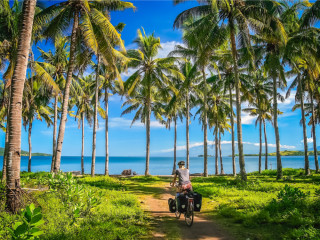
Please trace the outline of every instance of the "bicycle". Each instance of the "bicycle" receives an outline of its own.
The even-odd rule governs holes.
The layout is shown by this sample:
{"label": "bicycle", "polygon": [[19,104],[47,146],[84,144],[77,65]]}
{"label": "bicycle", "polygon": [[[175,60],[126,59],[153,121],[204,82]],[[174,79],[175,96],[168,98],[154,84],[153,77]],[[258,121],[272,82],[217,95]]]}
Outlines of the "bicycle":
{"label": "bicycle", "polygon": [[[186,196],[187,200],[187,203],[186,210],[184,213],[185,221],[187,226],[191,227],[193,225],[194,217],[194,199],[192,193],[192,191],[188,190],[186,190],[182,193]],[[180,219],[181,214],[182,213],[178,211],[180,210],[179,209],[177,205],[175,215],[177,219]],[[178,202],[177,196],[175,196],[176,205]],[[176,186],[177,188],[177,183]]]}

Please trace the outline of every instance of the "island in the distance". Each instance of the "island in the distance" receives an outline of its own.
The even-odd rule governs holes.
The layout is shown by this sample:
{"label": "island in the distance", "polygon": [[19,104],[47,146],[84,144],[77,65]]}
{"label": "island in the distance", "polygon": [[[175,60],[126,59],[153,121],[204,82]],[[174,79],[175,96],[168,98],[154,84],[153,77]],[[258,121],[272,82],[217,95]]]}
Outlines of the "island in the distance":
{"label": "island in the distance", "polygon": [[[32,156],[52,156],[51,154],[41,153],[32,153]],[[29,156],[29,152],[21,150],[21,156]],[[4,148],[0,148],[0,156],[3,156],[4,154]]]}
{"label": "island in the distance", "polygon": [[[280,155],[283,156],[304,156],[304,151],[297,151],[283,150],[285,151],[280,151]],[[259,154],[244,154],[244,156],[259,156]],[[314,155],[314,151],[308,151],[308,155],[312,156]],[[276,152],[272,152],[274,153],[269,153],[268,156],[276,156]],[[320,151],[317,151],[319,156],[320,152]],[[262,157],[264,154],[265,153],[262,153]],[[238,156],[238,154],[234,155],[237,156]]]}

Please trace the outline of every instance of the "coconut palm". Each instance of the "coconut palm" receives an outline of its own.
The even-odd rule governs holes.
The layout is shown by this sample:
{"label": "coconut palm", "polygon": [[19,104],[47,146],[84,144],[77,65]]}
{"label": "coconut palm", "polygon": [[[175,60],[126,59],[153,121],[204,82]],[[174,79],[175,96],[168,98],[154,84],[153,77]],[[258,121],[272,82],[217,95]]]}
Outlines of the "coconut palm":
{"label": "coconut palm", "polygon": [[34,76],[27,79],[25,83],[23,101],[23,109],[22,113],[23,125],[28,133],[29,154],[28,163],[28,172],[31,172],[32,145],[31,136],[33,123],[35,119],[42,121],[44,119],[48,126],[49,127],[52,123],[51,117],[52,113],[52,108],[48,107],[50,100],[51,95],[51,91],[48,91],[44,82],[40,81],[43,79],[36,77],[38,76]]}
{"label": "coconut palm", "polygon": [[22,17],[21,17],[24,28],[20,31],[18,43],[16,63],[14,69],[11,84],[11,94],[9,116],[9,135],[8,158],[7,171],[7,184],[6,205],[8,210],[15,213],[19,208],[20,201],[19,200],[20,196],[19,192],[20,184],[21,137],[22,101],[24,84],[24,80],[26,77],[27,68],[29,51],[31,43],[32,28],[36,4],[36,0],[25,0],[23,3]]}
{"label": "coconut palm", "polygon": [[185,58],[189,58],[193,60],[197,66],[202,75],[202,90],[203,98],[201,102],[203,103],[203,117],[202,121],[204,134],[204,176],[208,177],[207,140],[207,126],[208,122],[207,113],[208,109],[207,102],[207,97],[208,88],[206,80],[206,69],[210,62],[211,57],[213,54],[215,49],[222,45],[225,41],[227,32],[224,27],[219,27],[217,15],[213,14],[199,20],[195,19],[188,19],[188,21],[180,21],[178,16],[176,20],[175,26],[183,28],[184,32],[183,39],[187,46],[188,47],[177,45],[174,51],[171,52],[171,55],[178,55]]}
{"label": "coconut palm", "polygon": [[150,142],[150,122],[151,112],[154,112],[155,117],[161,121],[163,120],[159,112],[155,111],[159,108],[156,106],[157,98],[159,98],[161,94],[158,90],[162,88],[169,87],[174,91],[176,91],[170,80],[166,74],[169,74],[175,77],[183,78],[182,74],[179,72],[174,64],[176,58],[172,57],[162,58],[157,58],[158,51],[161,47],[160,38],[156,38],[153,34],[147,36],[144,29],[137,31],[138,37],[134,42],[138,45],[138,50],[128,50],[128,56],[132,59],[128,66],[137,69],[126,81],[124,85],[128,99],[123,105],[130,105],[122,114],[128,113],[134,110],[137,110],[133,122],[140,118],[142,122],[146,124],[146,164],[145,175],[149,175]]}
{"label": "coconut palm", "polygon": [[[237,119],[237,128],[238,146],[239,154],[240,172],[242,180],[246,180],[245,164],[244,159],[242,137],[241,114],[240,83],[238,67],[238,54],[236,42],[236,38],[238,37],[240,46],[248,48],[248,53],[250,53],[250,48],[249,26],[253,30],[259,30],[263,27],[268,16],[267,12],[265,10],[266,5],[275,3],[272,1],[247,1],[241,0],[235,1],[229,0],[225,1],[207,0],[208,1],[203,1],[205,4],[189,9],[179,14],[175,21],[175,26],[181,26],[186,19],[190,18],[190,16],[199,16],[205,18],[214,14],[218,14],[219,20],[222,24],[227,24],[231,46],[233,62],[233,68],[235,80],[236,99]],[[205,33],[214,32],[215,25],[207,25],[212,28]],[[186,0],[176,0],[173,2],[178,3],[183,2]]]}
{"label": "coconut palm", "polygon": [[65,82],[64,74],[65,74],[67,67],[68,59],[69,51],[68,53],[69,47],[67,38],[57,36],[54,40],[54,53],[50,50],[47,52],[38,47],[41,54],[41,58],[45,61],[43,62],[35,62],[33,69],[37,75],[45,80],[52,82],[54,81],[58,86],[52,90],[52,94],[54,98],[54,114],[53,119],[54,117],[53,130],[53,148],[52,155],[51,172],[53,172],[55,163],[56,145],[57,141],[56,136],[57,131],[58,109],[59,98],[62,98],[60,89],[63,89]]}
{"label": "coconut palm", "polygon": [[74,84],[74,91],[71,92],[75,99],[76,99],[75,104],[77,107],[76,117],[77,117],[79,126],[81,125],[82,130],[81,161],[81,174],[84,174],[84,131],[85,119],[91,126],[93,117],[92,100],[94,93],[95,80],[93,76],[89,75],[85,77],[78,77],[76,83],[78,84]]}
{"label": "coconut palm", "polygon": [[182,59],[182,60],[179,64],[179,69],[181,73],[182,73],[185,79],[179,89],[179,95],[180,97],[184,96],[185,98],[185,112],[184,114],[186,118],[186,166],[189,170],[189,164],[190,160],[189,155],[189,135],[190,113],[190,98],[193,98],[197,90],[197,85],[201,80],[201,75],[196,65],[191,62],[190,60],[186,59]]}
{"label": "coconut palm", "polygon": [[[113,46],[117,45],[124,51],[124,45],[120,35],[112,24],[111,24],[108,12],[114,10],[121,10],[134,7],[131,3],[116,0],[108,1],[91,1],[69,0],[67,1],[59,2],[47,8],[37,15],[35,20],[36,26],[40,25],[45,22],[46,26],[43,30],[43,34],[48,38],[53,38],[57,35],[62,35],[72,22],[72,30],[70,38],[70,55],[65,87],[62,106],[62,112],[57,142],[56,157],[54,171],[56,172],[60,169],[61,155],[67,117],[70,87],[75,66],[76,49],[77,41],[83,39],[85,45],[87,45],[96,55],[100,54],[104,60],[111,66],[115,66],[115,55],[119,56],[119,52],[116,51]],[[114,69],[117,72],[116,66]]]}

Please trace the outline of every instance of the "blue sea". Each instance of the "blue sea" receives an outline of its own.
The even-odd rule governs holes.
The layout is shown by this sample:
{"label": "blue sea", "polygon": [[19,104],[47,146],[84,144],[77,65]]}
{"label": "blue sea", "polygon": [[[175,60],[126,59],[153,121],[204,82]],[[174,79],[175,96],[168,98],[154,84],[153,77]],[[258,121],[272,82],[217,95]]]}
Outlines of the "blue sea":
{"label": "blue sea", "polygon": [[[141,175],[143,175],[145,170],[145,157],[110,157],[109,166],[110,174],[120,174],[125,169],[131,169]],[[173,167],[173,157],[150,157],[150,174],[155,175],[170,175]],[[69,156],[64,156],[61,160],[61,171],[81,171],[81,158],[78,156],[73,157]],[[32,157],[32,172],[43,171],[50,171],[51,161],[51,157],[46,157],[39,156],[35,157]],[[304,156],[284,156],[282,159],[283,168],[304,168]],[[203,173],[203,157],[190,157],[190,173]],[[258,170],[258,157],[245,157],[246,171],[251,172]],[[103,174],[104,172],[105,157],[96,157],[96,174]],[[232,162],[231,157],[223,157],[224,173],[231,174],[232,172]],[[214,174],[214,157],[208,157],[208,168],[209,174]],[[85,165],[85,173],[90,173],[91,169],[91,157],[84,157]],[[269,165],[269,169],[276,169],[276,157],[269,156],[268,159]],[[22,157],[21,164],[21,171],[27,171],[28,157]],[[312,155],[309,158],[311,169],[315,169],[314,159]],[[3,163],[3,157],[0,157],[0,169],[2,169]],[[178,157],[177,161],[185,160],[185,157]],[[237,172],[239,171],[238,158],[236,158],[237,168]],[[262,169],[264,169],[264,157],[262,160]]]}

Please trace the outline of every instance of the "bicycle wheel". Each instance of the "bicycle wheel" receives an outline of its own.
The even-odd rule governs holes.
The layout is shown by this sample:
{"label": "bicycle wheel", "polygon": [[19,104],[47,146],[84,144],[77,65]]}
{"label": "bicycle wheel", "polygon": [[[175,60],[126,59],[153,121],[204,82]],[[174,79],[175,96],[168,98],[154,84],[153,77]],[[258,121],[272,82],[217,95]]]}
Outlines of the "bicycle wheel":
{"label": "bicycle wheel", "polygon": [[180,219],[181,213],[178,211],[176,211],[175,214],[176,218],[179,219]]}
{"label": "bicycle wheel", "polygon": [[194,209],[193,202],[191,202],[188,207],[187,212],[185,214],[185,221],[187,226],[191,227],[193,223],[194,217]]}

